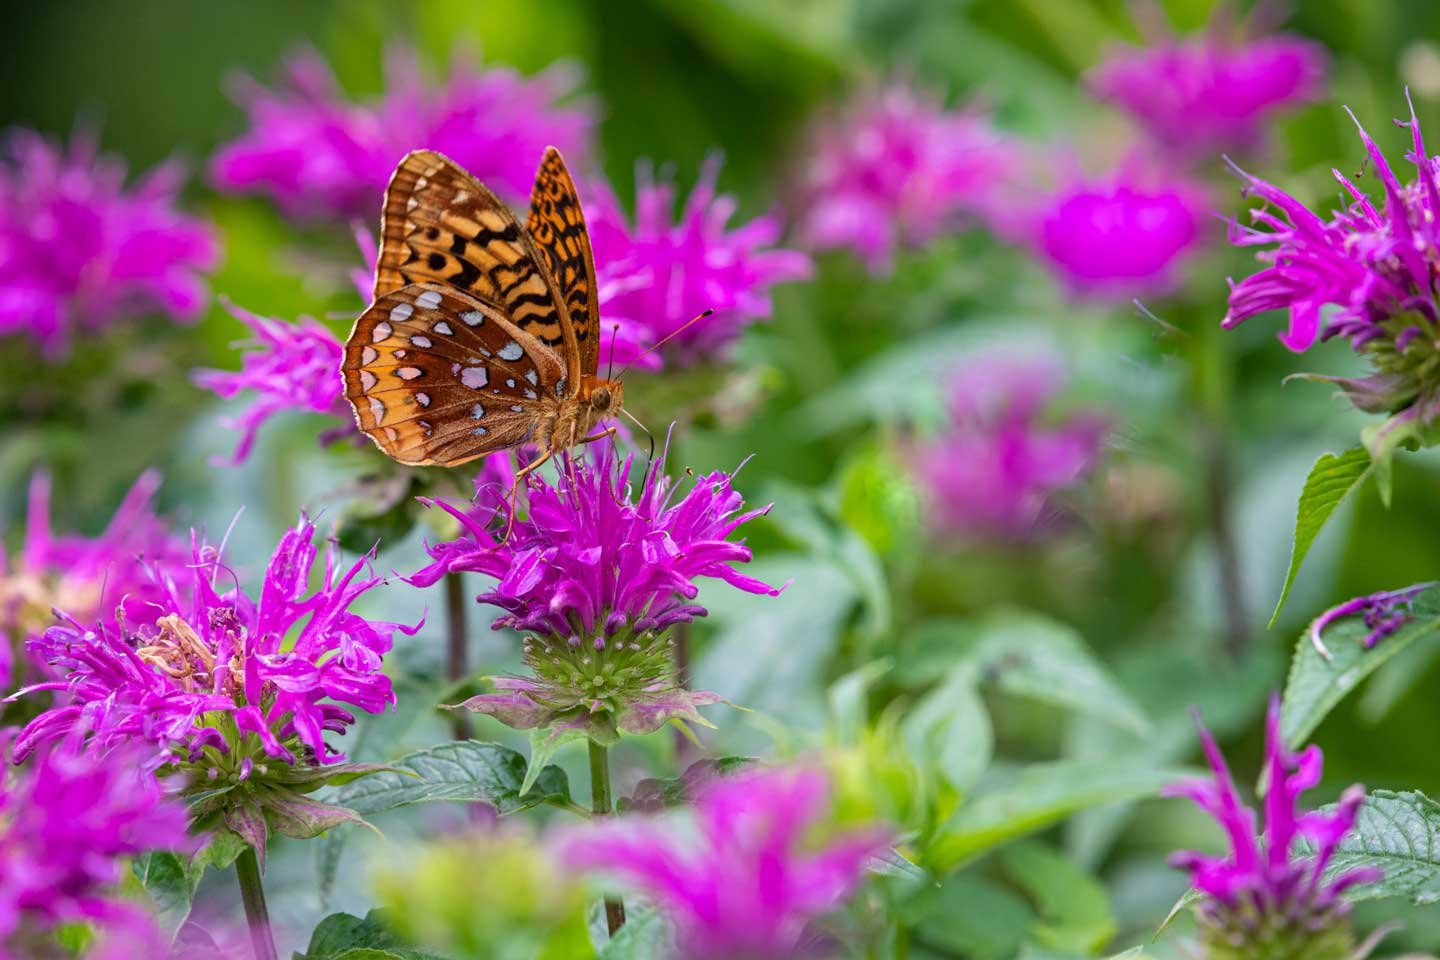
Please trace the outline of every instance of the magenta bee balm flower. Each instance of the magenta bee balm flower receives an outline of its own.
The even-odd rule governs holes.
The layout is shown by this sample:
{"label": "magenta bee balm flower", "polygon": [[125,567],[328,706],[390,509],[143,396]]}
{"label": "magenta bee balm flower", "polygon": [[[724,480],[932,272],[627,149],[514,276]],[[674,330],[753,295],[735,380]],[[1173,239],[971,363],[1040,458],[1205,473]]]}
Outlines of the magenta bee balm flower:
{"label": "magenta bee balm flower", "polygon": [[165,165],[127,189],[123,164],[99,155],[93,137],[77,134],[67,149],[30,130],[13,132],[0,157],[0,204],[6,212],[0,222],[0,337],[10,334],[29,336],[52,359],[65,355],[75,335],[94,332],[124,318],[156,312],[184,322],[197,317],[208,296],[202,275],[216,264],[218,248],[210,227],[179,212],[175,205],[183,178],[177,165]]}
{"label": "magenta bee balm flower", "polygon": [[829,803],[829,785],[823,773],[808,769],[773,769],[714,780],[699,797],[692,812],[602,821],[569,832],[559,842],[558,857],[574,867],[604,874],[657,902],[675,926],[677,943],[667,956],[689,960],[774,960],[832,956],[836,952],[812,926],[814,920],[840,907],[861,885],[867,860],[886,851],[892,837],[878,829],[821,839]]}
{"label": "magenta bee balm flower", "polygon": [[524,479],[529,516],[515,520],[506,540],[488,521],[504,529],[504,512],[483,509],[498,499],[494,490],[477,479],[477,509],[468,510],[444,501],[421,500],[446,510],[461,524],[460,538],[428,548],[435,562],[414,574],[410,582],[427,587],[451,571],[480,572],[497,579],[493,588],[477,598],[504,611],[493,626],[526,632],[525,659],[534,676],[493,678],[501,693],[474,697],[463,705],[521,728],[561,724],[584,729],[594,737],[613,742],[616,729],[631,733],[650,733],[674,717],[703,722],[694,707],[719,701],[715,694],[686,691],[677,684],[669,628],[707,613],[694,602],[701,577],[719,580],[746,592],[776,596],[780,591],[733,568],[751,557],[748,547],[727,538],[769,508],[742,512],[743,500],[722,471],[703,476],[681,497],[658,460],[631,493],[633,455],[618,463],[612,450],[603,444],[587,461],[563,461],[554,487],[533,474]]}
{"label": "magenta bee balm flower", "polygon": [[187,852],[193,845],[187,835],[184,805],[166,797],[147,771],[143,749],[131,746],[106,753],[80,749],[68,739],[21,768],[0,769],[0,960],[60,956],[50,944],[57,926],[85,922],[95,926],[99,943],[84,956],[104,960],[165,956],[167,946],[147,910],[117,895],[129,858],[153,850]]}
{"label": "magenta bee balm flower", "polygon": [[1440,411],[1440,380],[1436,360],[1440,332],[1436,272],[1440,257],[1440,192],[1436,177],[1436,159],[1427,154],[1413,108],[1408,121],[1398,124],[1410,130],[1408,161],[1415,165],[1415,180],[1404,185],[1364,128],[1358,131],[1385,197],[1380,206],[1337,169],[1333,173],[1350,202],[1324,218],[1281,189],[1243,172],[1247,192],[1265,203],[1249,213],[1257,228],[1232,230],[1232,243],[1263,248],[1256,255],[1264,268],[1232,286],[1224,325],[1229,328],[1270,310],[1288,310],[1290,323],[1281,340],[1291,351],[1304,352],[1317,341],[1344,336],[1375,371],[1362,379],[1306,374],[1306,378],[1336,384],[1361,411],[1391,414],[1386,422],[1365,432],[1365,443],[1377,461],[1383,461],[1402,443],[1436,443],[1436,418]]}
{"label": "magenta bee balm flower", "polygon": [[1072,294],[1088,298],[1123,301],[1169,293],[1179,283],[1181,266],[1200,244],[1208,205],[1202,191],[1181,179],[1139,176],[1123,169],[1106,179],[1075,183],[1053,194],[1033,215],[1030,243]]}
{"label": "magenta bee balm flower", "polygon": [[995,184],[1008,176],[1020,160],[1019,151],[994,129],[987,116],[977,110],[951,111],[906,83],[894,83],[863,95],[841,115],[831,119],[815,133],[804,191],[804,213],[798,230],[809,246],[818,249],[849,248],[862,258],[873,274],[888,271],[897,246],[920,246],[969,219],[986,219],[996,198]]}
{"label": "magenta bee balm flower", "polygon": [[[1227,836],[1230,852],[1222,857],[1187,851],[1176,855],[1171,863],[1190,872],[1194,888],[1205,897],[1197,908],[1206,960],[1285,960],[1299,956],[1311,960],[1349,960],[1356,946],[1347,921],[1349,906],[1340,896],[1352,887],[1378,881],[1382,874],[1373,868],[1357,868],[1326,878],[1325,872],[1340,842],[1352,828],[1364,797],[1363,787],[1351,786],[1331,813],[1301,812],[1299,796],[1319,783],[1323,758],[1319,748],[1311,745],[1298,755],[1288,752],[1281,737],[1279,698],[1272,698],[1266,725],[1266,764],[1263,832],[1257,837],[1256,813],[1242,803],[1226,762],[1212,736],[1202,725],[1198,731],[1215,779],[1177,784],[1166,795],[1188,797],[1215,819]],[[1312,857],[1296,857],[1294,846],[1302,839],[1316,851]]]}
{"label": "magenta bee balm flower", "polygon": [[458,54],[443,85],[426,86],[412,52],[396,49],[387,56],[387,89],[378,101],[358,103],[346,99],[328,66],[312,51],[290,59],[283,88],[271,91],[247,78],[236,97],[249,115],[250,130],[221,149],[211,162],[211,177],[223,191],[268,194],[292,217],[370,218],[379,210],[383,191],[398,161],[410,150],[424,147],[444,153],[511,202],[529,197],[535,161],[549,144],[559,147],[573,165],[582,166],[594,120],[588,103],[571,98],[577,79],[570,71],[555,68],[529,79],[507,68],[479,69]]}
{"label": "magenta bee balm flower", "polygon": [[335,427],[322,435],[322,443],[359,433],[345,397],[340,367],[343,356],[343,344],[326,328],[307,316],[294,324],[253,314],[227,302],[226,308],[254,332],[256,349],[243,355],[241,371],[198,370],[193,373],[194,383],[228,399],[249,391],[255,396],[247,411],[226,425],[242,432],[231,462],[238,465],[248,457],[260,429],[269,419],[281,413],[304,411],[330,415],[338,419]]}
{"label": "magenta bee balm flower", "polygon": [[958,538],[1025,542],[1042,533],[1055,494],[1080,480],[1097,461],[1106,426],[1103,419],[1089,412],[1047,424],[1043,415],[1065,383],[1064,367],[1057,356],[1047,354],[1025,358],[1002,355],[976,357],[953,373],[950,401],[950,426],[936,438],[917,451],[914,460],[918,477],[926,493],[931,519],[941,533]]}
{"label": "magenta bee balm flower", "polygon": [[[777,218],[768,214],[732,228],[729,224],[739,206],[734,197],[717,193],[718,157],[708,161],[675,222],[676,189],[672,183],[654,181],[648,171],[642,171],[637,186],[636,212],[633,223],[628,223],[614,199],[601,193],[588,209],[604,327],[621,324],[616,363],[626,363],[625,353],[644,331],[654,343],[674,334],[664,353],[684,364],[719,359],[747,325],[771,315],[770,288],[779,283],[807,278],[812,267],[804,253],[776,247],[782,229]],[[679,331],[704,310],[714,310],[714,315]]]}
{"label": "magenta bee balm flower", "polygon": [[1146,48],[1118,51],[1088,75],[1088,85],[1098,98],[1112,102],[1136,119],[1151,137],[1174,154],[1203,163],[1212,161],[1221,153],[1254,146],[1262,142],[1265,124],[1280,111],[1317,99],[1324,89],[1328,59],[1321,45],[1288,35],[1233,42],[1213,32],[1190,39],[1166,37]]}

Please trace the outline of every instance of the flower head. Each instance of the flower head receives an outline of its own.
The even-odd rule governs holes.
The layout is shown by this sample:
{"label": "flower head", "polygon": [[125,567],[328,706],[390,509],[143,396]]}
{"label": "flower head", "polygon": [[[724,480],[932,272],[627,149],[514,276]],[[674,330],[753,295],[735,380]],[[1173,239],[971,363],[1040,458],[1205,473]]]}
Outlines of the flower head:
{"label": "flower head", "polygon": [[536,164],[548,144],[560,147],[573,164],[582,165],[594,118],[584,101],[558,104],[575,90],[576,78],[571,70],[553,69],[529,79],[507,68],[480,69],[459,54],[443,84],[427,88],[412,51],[395,49],[387,56],[387,90],[378,101],[357,103],[346,100],[329,68],[314,51],[298,54],[287,63],[284,87],[271,91],[248,79],[241,85],[237,99],[249,115],[250,129],[241,138],[224,146],[212,160],[211,177],[223,191],[266,193],[291,216],[370,217],[380,207],[381,195],[396,164],[410,149],[429,148],[445,154],[503,196],[515,200],[529,195]]}
{"label": "flower head", "polygon": [[245,461],[263,424],[278,414],[300,410],[330,415],[338,421],[335,427],[322,435],[322,443],[358,434],[344,391],[340,370],[344,347],[328,329],[307,316],[293,324],[255,315],[226,301],[225,307],[254,333],[256,350],[243,355],[241,371],[198,370],[192,375],[196,384],[228,399],[250,390],[256,395],[248,410],[226,425],[242,432],[230,463],[237,464]]}
{"label": "flower head", "polygon": [[602,821],[562,836],[557,856],[571,866],[610,875],[656,901],[675,924],[678,943],[673,956],[696,960],[779,960],[826,953],[822,938],[811,928],[812,921],[840,907],[861,885],[867,860],[885,851],[891,837],[883,830],[873,829],[816,842],[829,808],[829,783],[817,770],[798,768],[749,772],[713,781],[697,800],[693,812]]}
{"label": "flower head", "polygon": [[950,401],[950,424],[942,434],[915,454],[916,471],[928,495],[933,520],[943,532],[960,537],[1025,541],[1039,533],[1054,494],[1078,481],[1097,461],[1106,423],[1096,414],[1079,414],[1048,427],[1042,417],[1065,382],[1064,364],[1054,354],[1025,357],[983,355],[966,363],[953,374]]}
{"label": "flower head", "polygon": [[41,940],[62,924],[93,922],[101,936],[97,957],[114,958],[164,955],[164,945],[151,917],[141,908],[117,897],[127,858],[152,850],[187,851],[192,845],[187,836],[185,806],[163,794],[155,779],[145,771],[144,749],[131,746],[106,753],[79,749],[75,740],[65,740],[21,769],[0,770],[0,960],[46,955]]}
{"label": "flower head", "polygon": [[[715,192],[720,160],[716,156],[706,163],[699,180],[683,206],[677,223],[672,221],[676,197],[673,183],[655,181],[645,169],[639,175],[634,225],[628,223],[613,199],[602,194],[587,202],[588,223],[594,247],[603,325],[619,323],[622,335],[616,346],[625,351],[642,332],[656,341],[675,335],[667,344],[666,356],[687,364],[725,351],[748,325],[771,314],[770,288],[775,284],[809,277],[810,258],[797,251],[774,247],[782,231],[777,217],[765,215],[732,229],[727,226],[738,206],[735,198]],[[714,315],[681,331],[682,327],[708,308]],[[617,351],[616,362],[629,362]]]}
{"label": "flower head", "polygon": [[396,699],[380,665],[396,630],[414,631],[393,623],[368,620],[348,609],[352,602],[384,581],[363,575],[364,559],[340,571],[333,550],[327,555],[320,587],[311,593],[308,584],[317,553],[312,522],[304,521],[283,536],[267,567],[258,599],[246,595],[214,549],[196,542],[184,579],[155,571],[163,593],[146,625],[86,626],[71,617],[31,643],[31,653],[55,669],[60,679],[24,689],[17,696],[39,689],[64,690],[68,698],[27,724],[13,747],[17,761],[41,744],[74,732],[85,734],[101,749],[140,740],[158,747],[160,762],[195,765],[212,783],[223,776],[243,781],[268,758],[290,765],[325,765],[345,759],[326,744],[325,733],[343,734],[355,718],[348,707],[379,714]]}
{"label": "flower head", "polygon": [[719,701],[715,694],[683,690],[676,681],[669,628],[707,613],[694,602],[700,578],[715,578],[750,593],[777,595],[781,590],[740,573],[732,565],[750,560],[750,549],[726,538],[769,508],[742,512],[743,501],[723,471],[703,476],[682,498],[658,460],[642,479],[638,497],[629,488],[634,456],[617,463],[613,450],[604,447],[588,462],[565,460],[554,487],[532,473],[526,477],[529,517],[514,520],[507,538],[498,543],[487,522],[501,514],[487,509],[496,496],[485,473],[477,479],[476,508],[468,510],[444,501],[421,500],[449,512],[462,526],[460,538],[428,547],[434,561],[409,579],[418,586],[429,586],[451,571],[473,571],[495,577],[496,585],[477,599],[504,610],[493,626],[527,632],[525,658],[534,678],[492,678],[501,693],[475,697],[463,705],[521,728],[570,724],[606,740],[617,728],[632,733],[649,733],[674,717],[702,722],[694,707]]}
{"label": "flower head", "polygon": [[88,620],[102,618],[113,626],[112,614],[133,623],[145,620],[149,608],[164,595],[149,572],[155,569],[181,572],[190,561],[189,552],[153,512],[152,501],[160,483],[159,473],[150,470],[140,476],[120,504],[104,532],[94,539],[75,534],[55,534],[50,523],[51,481],[46,473],[37,473],[31,478],[25,538],[20,552],[7,560],[0,554],[0,691],[10,687],[5,666],[13,646],[40,635],[53,620],[52,608],[60,607]]}
{"label": "flower head", "polygon": [[1098,98],[1114,103],[1138,121],[1155,141],[1176,155],[1203,162],[1211,161],[1225,151],[1252,147],[1262,142],[1265,122],[1284,109],[1319,98],[1324,88],[1328,60],[1322,45],[1293,36],[1281,35],[1247,41],[1231,41],[1214,31],[1189,39],[1167,36],[1146,48],[1117,51],[1087,76],[1088,86]]}
{"label": "flower head", "polygon": [[[1190,872],[1195,889],[1205,897],[1198,911],[1210,960],[1255,960],[1299,956],[1315,960],[1345,960],[1354,946],[1344,919],[1349,907],[1340,896],[1352,887],[1380,880],[1379,870],[1359,867],[1328,878],[1323,876],[1340,842],[1352,828],[1364,797],[1363,787],[1351,786],[1331,813],[1300,811],[1299,796],[1319,783],[1323,759],[1320,749],[1312,745],[1296,756],[1286,749],[1281,731],[1279,699],[1272,698],[1267,717],[1264,830],[1258,838],[1256,813],[1243,804],[1222,754],[1210,733],[1201,725],[1198,732],[1215,779],[1176,784],[1165,795],[1190,798],[1226,832],[1231,851],[1223,857],[1187,851],[1175,855],[1171,863]],[[1314,857],[1295,858],[1294,848],[1301,840],[1315,849]]]}
{"label": "flower head", "polygon": [[1180,267],[1201,241],[1201,222],[1208,203],[1200,189],[1180,179],[1138,175],[1131,169],[1123,169],[1106,178],[1074,183],[1050,196],[1039,208],[1029,213],[1029,241],[1072,294],[1087,298],[1128,301],[1138,296],[1167,294],[1178,284]]}
{"label": "flower head", "polygon": [[30,130],[14,131],[0,154],[0,201],[6,212],[0,223],[0,334],[26,334],[52,358],[64,355],[76,333],[98,331],[116,320],[153,312],[188,321],[198,315],[207,296],[201,275],[215,264],[219,252],[211,228],[175,209],[183,175],[175,164],[163,166],[127,189],[123,164],[98,155],[93,136],[76,135],[67,149]]}
{"label": "flower head", "polygon": [[987,217],[997,184],[1019,161],[1018,150],[993,128],[987,116],[979,110],[952,111],[908,84],[896,82],[862,95],[840,116],[829,120],[816,132],[804,192],[805,212],[799,229],[808,246],[819,249],[847,247],[854,250],[874,273],[888,271],[896,247],[923,245],[967,217]]}

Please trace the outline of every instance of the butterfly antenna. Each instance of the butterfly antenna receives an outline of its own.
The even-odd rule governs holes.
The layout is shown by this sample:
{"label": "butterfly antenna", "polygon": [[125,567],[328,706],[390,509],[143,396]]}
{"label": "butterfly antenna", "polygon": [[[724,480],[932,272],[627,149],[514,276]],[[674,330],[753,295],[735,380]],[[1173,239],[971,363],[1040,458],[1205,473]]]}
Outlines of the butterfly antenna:
{"label": "butterfly antenna", "polygon": [[612,324],[612,338],[610,347],[606,378],[608,380],[612,378],[614,359],[616,344],[620,327],[619,323]]}
{"label": "butterfly antenna", "polygon": [[647,474],[654,459],[655,445],[655,440],[653,435],[647,427],[627,409],[623,408],[619,411],[637,425],[645,434],[649,441],[649,451],[647,455]]}
{"label": "butterfly antenna", "polygon": [[683,324],[654,344],[647,348],[620,372],[619,379],[623,379],[625,375],[639,360],[652,353],[696,323],[713,315],[714,310],[708,309]]}

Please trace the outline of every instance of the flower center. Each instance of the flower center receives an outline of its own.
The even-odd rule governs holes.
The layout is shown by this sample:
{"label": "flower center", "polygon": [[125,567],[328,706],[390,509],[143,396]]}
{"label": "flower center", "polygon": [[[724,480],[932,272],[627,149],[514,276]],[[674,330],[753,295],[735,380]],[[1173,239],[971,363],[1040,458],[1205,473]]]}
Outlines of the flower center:
{"label": "flower center", "polygon": [[553,698],[555,707],[599,701],[612,705],[658,686],[665,686],[675,683],[674,642],[669,636],[646,632],[634,634],[622,629],[610,638],[597,637],[588,641],[579,637],[531,636],[526,638],[523,649],[525,662],[546,687],[546,700]]}

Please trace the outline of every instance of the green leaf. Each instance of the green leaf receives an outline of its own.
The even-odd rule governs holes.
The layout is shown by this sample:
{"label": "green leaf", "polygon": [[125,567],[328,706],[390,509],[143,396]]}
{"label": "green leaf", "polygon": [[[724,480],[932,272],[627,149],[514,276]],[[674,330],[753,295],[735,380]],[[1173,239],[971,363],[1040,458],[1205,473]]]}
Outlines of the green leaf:
{"label": "green leaf", "polygon": [[1341,841],[1327,871],[1329,877],[1360,867],[1379,867],[1385,874],[1378,883],[1354,887],[1346,896],[1356,901],[1403,896],[1419,906],[1440,902],[1440,805],[1421,793],[1378,790],[1368,794],[1359,812],[1354,829]]}
{"label": "green leaf", "polygon": [[[570,742],[589,740],[590,732],[586,727],[574,727],[566,729],[535,729],[530,732],[531,750],[530,761],[518,788],[518,796],[528,802],[534,800],[537,794],[544,801],[546,789],[540,782],[542,775],[548,770],[556,770],[563,779],[564,773],[560,768],[548,765],[548,760],[563,746]],[[564,780],[564,798],[556,802],[569,801],[568,780]],[[532,789],[538,784],[541,789],[532,795]]]}
{"label": "green leaf", "polygon": [[413,804],[448,801],[489,803],[504,815],[545,803],[568,803],[570,798],[567,776],[559,767],[546,766],[536,776],[537,789],[527,794],[522,790],[528,767],[524,754],[499,744],[475,741],[464,741],[444,744],[412,753],[391,764],[398,772],[379,773],[343,786],[334,796],[336,802],[366,816]]}
{"label": "green leaf", "polygon": [[917,912],[916,933],[923,942],[975,960],[1006,960],[1013,957],[1028,936],[1037,919],[1033,909],[1017,894],[970,871],[950,875],[938,888],[921,894],[915,901]]}
{"label": "green leaf", "polygon": [[661,911],[651,908],[636,909],[632,906],[627,909],[627,919],[625,925],[599,949],[597,960],[662,960],[669,955],[668,950],[671,940],[670,927]]}
{"label": "green leaf", "polygon": [[726,776],[757,763],[754,757],[726,756],[698,761],[689,765],[680,777],[667,779],[648,778],[638,782],[632,794],[617,801],[617,812],[631,812],[658,813],[669,807],[680,806],[688,803],[695,788],[713,778]]}
{"label": "green leaf", "polygon": [[1091,956],[1115,936],[1117,927],[1104,887],[1094,878],[1061,854],[1039,843],[1024,842],[1012,845],[1000,853],[1000,862],[1003,870],[1017,886],[1026,892],[1039,911],[1042,919],[1030,934],[1038,946]]}
{"label": "green leaf", "polygon": [[1105,759],[1039,764],[1023,768],[1007,782],[981,790],[941,827],[930,848],[930,859],[942,870],[952,869],[1007,841],[1048,826],[1076,812],[1095,805],[1155,795],[1164,786],[1191,775],[1188,771],[1158,768],[1148,765]]}
{"label": "green leaf", "polygon": [[216,869],[227,869],[249,845],[240,835],[226,828],[219,828],[212,833],[207,843],[192,859],[192,866],[198,868],[210,867]]}
{"label": "green leaf", "polygon": [[901,723],[901,734],[908,752],[923,769],[939,777],[961,792],[968,792],[980,778],[991,761],[994,746],[993,731],[988,713],[978,693],[979,667],[968,661],[960,664],[950,673],[945,682],[922,698],[905,716]]}
{"label": "green leaf", "polygon": [[828,692],[832,726],[837,740],[844,745],[857,743],[866,726],[868,715],[868,695],[876,681],[890,670],[891,664],[889,660],[879,660],[864,665],[848,673],[831,685]]}
{"label": "green leaf", "polygon": [[132,860],[132,870],[154,903],[154,916],[168,939],[172,939],[189,916],[193,896],[203,869],[190,870],[184,858],[172,853],[156,851]]}
{"label": "green leaf", "polygon": [[1417,595],[1411,602],[1412,621],[1367,650],[1362,642],[1370,630],[1359,616],[1338,621],[1330,626],[1322,639],[1330,655],[1329,660],[1316,649],[1308,628],[1299,637],[1287,682],[1283,701],[1282,732],[1286,743],[1298,748],[1305,741],[1330,711],[1375,670],[1419,640],[1434,638],[1440,625],[1440,587],[1433,587]]}
{"label": "green leaf", "polygon": [[1008,694],[1048,703],[1093,716],[1143,736],[1150,731],[1150,722],[1143,711],[1112,677],[1102,662],[1090,651],[1077,631],[1070,626],[1035,613],[1017,610],[999,613],[983,622],[975,655],[986,681]]}
{"label": "green leaf", "polygon": [[1314,541],[1326,523],[1350,492],[1358,486],[1372,470],[1371,454],[1363,447],[1355,447],[1339,455],[1325,453],[1313,465],[1302,490],[1297,510],[1292,554],[1280,595],[1269,622],[1273,626],[1285,604],[1300,568]]}
{"label": "green leaf", "polygon": [[385,925],[382,912],[373,910],[362,919],[349,914],[339,913],[325,917],[313,932],[309,945],[304,953],[295,955],[295,960],[443,960],[436,955],[420,950],[404,942]]}

